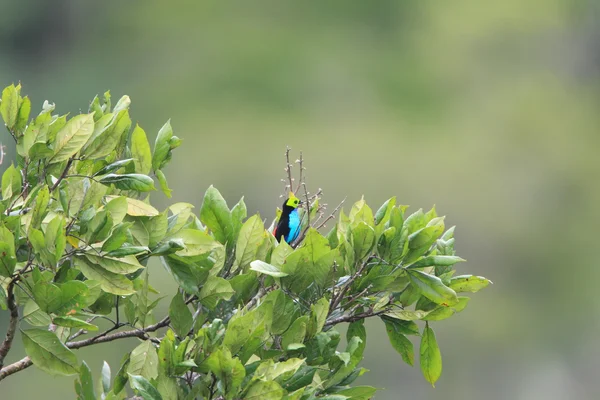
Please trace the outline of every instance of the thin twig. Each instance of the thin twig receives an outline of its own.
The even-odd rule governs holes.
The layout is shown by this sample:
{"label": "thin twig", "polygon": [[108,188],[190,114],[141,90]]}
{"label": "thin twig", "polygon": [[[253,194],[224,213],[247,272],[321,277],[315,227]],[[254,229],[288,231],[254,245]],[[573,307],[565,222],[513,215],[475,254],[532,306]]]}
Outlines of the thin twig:
{"label": "thin twig", "polygon": [[[72,335],[68,338],[68,341],[72,341],[78,337],[85,334],[89,333],[88,331],[84,329],[80,329],[79,331]],[[94,316],[85,321],[88,323],[92,323],[95,319],[99,318],[99,316]]]}
{"label": "thin twig", "polygon": [[314,228],[317,229],[317,230],[325,226],[327,222],[334,218],[335,218],[335,214],[337,213],[344,203],[346,199],[347,198],[344,198],[333,211],[321,224]]}
{"label": "thin twig", "polygon": [[18,307],[15,300],[14,291],[14,285],[17,278],[13,278],[9,284],[7,288],[7,306],[10,311],[10,319],[5,338],[0,347],[0,370],[4,364],[4,360],[10,351],[17,327],[18,323],[19,317]]}
{"label": "thin twig", "polygon": [[[290,155],[291,148],[287,147],[286,150],[285,157],[286,155],[286,167],[285,169],[289,183],[289,188],[287,185],[285,189],[289,189],[289,192],[294,192],[293,185],[293,180],[291,171],[292,167],[292,165],[290,162],[289,153]],[[287,195],[287,190],[285,194]]]}
{"label": "thin twig", "polygon": [[[303,165],[303,155],[301,151],[300,154],[298,161],[297,159],[296,162],[297,164],[298,162],[300,171],[299,172],[299,184],[294,193],[296,193],[299,191],[300,187],[304,181],[304,176],[303,170],[304,172],[305,168]],[[287,160],[289,164],[289,157]]]}
{"label": "thin twig", "polygon": [[72,156],[68,161],[66,166],[61,175],[55,183],[50,189],[50,192],[52,192],[59,186],[62,181],[66,177],[71,166],[74,160]]}
{"label": "thin twig", "polygon": [[367,259],[361,265],[357,271],[345,282],[343,286],[340,290],[337,295],[332,296],[330,304],[330,313],[334,311],[338,307],[345,296],[348,290],[353,283],[362,273],[367,264]]}

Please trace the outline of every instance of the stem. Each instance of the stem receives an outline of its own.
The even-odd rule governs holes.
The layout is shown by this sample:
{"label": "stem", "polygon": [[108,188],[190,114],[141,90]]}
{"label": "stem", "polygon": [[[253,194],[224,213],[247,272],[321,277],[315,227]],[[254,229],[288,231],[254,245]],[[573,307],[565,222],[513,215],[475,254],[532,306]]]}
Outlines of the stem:
{"label": "stem", "polygon": [[15,277],[9,284],[7,288],[7,305],[10,312],[10,319],[9,324],[4,341],[0,347],[0,369],[3,367],[5,358],[8,354],[12,346],[12,343],[14,338],[18,323],[19,316],[18,307],[15,301],[14,291]]}
{"label": "stem", "polygon": [[359,277],[366,266],[368,262],[368,257],[361,265],[357,271],[344,285],[337,295],[332,297],[330,305],[330,313],[336,309],[340,304],[344,297],[346,293],[355,280]]}
{"label": "stem", "polygon": [[71,166],[74,160],[74,159],[72,156],[68,161],[66,166],[61,175],[57,181],[50,189],[51,193],[52,192],[59,186],[62,181],[66,177]]}

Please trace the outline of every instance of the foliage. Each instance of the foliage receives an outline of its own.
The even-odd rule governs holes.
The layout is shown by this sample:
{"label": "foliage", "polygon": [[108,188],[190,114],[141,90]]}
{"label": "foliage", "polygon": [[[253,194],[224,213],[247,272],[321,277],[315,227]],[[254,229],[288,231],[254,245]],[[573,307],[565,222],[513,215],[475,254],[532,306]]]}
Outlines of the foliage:
{"label": "foliage", "polygon": [[[359,366],[366,348],[365,318],[381,317],[393,347],[405,362],[414,365],[414,346],[407,336],[421,336],[420,363],[425,378],[433,385],[442,373],[441,355],[431,325],[465,309],[469,298],[458,293],[479,291],[490,283],[484,278],[465,275],[454,277],[454,265],[463,260],[454,254],[454,228],[445,229],[444,218],[437,216],[435,209],[406,214],[407,207],[396,204],[396,197],[386,201],[375,213],[362,198],[346,214],[341,210],[337,224],[324,236],[319,231],[334,215],[325,218],[320,191],[310,197],[301,173],[297,192],[304,188],[303,233],[295,244],[278,243],[257,214],[248,217],[243,198],[231,209],[216,188],[209,187],[197,216],[189,203],[176,203],[161,212],[149,204],[148,193],[155,190],[154,177],[167,197],[170,191],[163,169],[180,143],[168,121],[159,132],[152,152],[143,128],[132,126],[127,95],[112,106],[110,92],[92,101],[88,113],[72,117],[53,115],[54,105],[45,102],[39,115],[30,120],[31,102],[13,85],[3,90],[0,113],[17,146],[18,161],[3,172],[0,208],[0,300],[11,316],[6,337],[0,348],[0,380],[33,365],[52,375],[77,375],[76,390],[79,399],[125,399],[128,387],[144,399],[369,399],[375,392],[375,388],[350,385],[366,371]],[[130,337],[140,338],[140,344],[125,356],[115,375],[105,363],[98,388],[86,363],[80,362],[73,350]],[[157,319],[154,312],[162,298],[149,283],[148,262],[156,257],[181,288],[170,299],[169,316]],[[17,329],[21,332],[27,358],[3,367]],[[334,326],[349,322],[345,349],[338,350],[342,338]],[[294,190],[288,151],[288,190]],[[98,334],[102,319],[111,322],[111,328]],[[425,321],[423,329],[415,321]]]}

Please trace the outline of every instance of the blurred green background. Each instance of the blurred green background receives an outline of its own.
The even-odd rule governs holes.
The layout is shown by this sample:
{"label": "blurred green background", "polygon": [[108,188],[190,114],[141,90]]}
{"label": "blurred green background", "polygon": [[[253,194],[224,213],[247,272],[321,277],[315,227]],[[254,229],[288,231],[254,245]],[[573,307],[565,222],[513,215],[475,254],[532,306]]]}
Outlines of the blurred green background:
{"label": "blurred green background", "polygon": [[[414,210],[435,204],[449,226],[457,224],[457,250],[469,263],[458,268],[493,279],[495,285],[477,295],[464,312],[442,324],[435,324],[444,359],[444,372],[435,390],[424,381],[418,368],[405,366],[389,344],[381,322],[371,322],[365,366],[372,371],[359,382],[385,388],[377,399],[599,399],[600,317],[598,246],[600,150],[600,3],[590,0],[508,0],[483,4],[473,0],[456,0],[451,2],[415,1],[210,2],[30,0],[0,2],[0,86],[21,81],[37,112],[45,99],[56,102],[59,113],[86,111],[91,97],[110,88],[115,99],[126,93],[132,98],[132,116],[153,136],[169,117],[177,135],[185,140],[167,171],[176,201],[192,202],[199,208],[204,190],[213,183],[233,205],[244,194],[249,210],[271,218],[280,200],[285,145],[305,154],[309,187],[324,189],[326,201],[332,206],[348,195],[350,204],[362,196],[375,208],[393,194]],[[1,382],[1,399],[74,399],[73,378],[51,378],[33,368]],[[123,352],[136,344],[132,341],[80,351],[89,361],[97,377],[104,358],[116,369]],[[167,295],[176,287],[158,264],[153,264],[155,284]],[[9,146],[9,159],[15,153],[8,134],[1,133],[0,140]],[[156,193],[153,203],[164,208],[170,201]],[[19,346],[9,356],[11,362],[23,353]],[[7,323],[0,321],[2,335]]]}

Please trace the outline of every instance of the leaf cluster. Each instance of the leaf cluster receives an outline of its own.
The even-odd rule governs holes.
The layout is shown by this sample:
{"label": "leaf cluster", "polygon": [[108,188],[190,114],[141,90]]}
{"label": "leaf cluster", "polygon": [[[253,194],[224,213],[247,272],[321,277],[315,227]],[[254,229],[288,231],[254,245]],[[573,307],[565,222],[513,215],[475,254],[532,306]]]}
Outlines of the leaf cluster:
{"label": "leaf cluster", "polygon": [[[28,358],[0,369],[0,380],[32,365],[52,375],[77,375],[76,390],[79,399],[124,399],[129,389],[146,399],[370,399],[376,389],[351,384],[366,371],[360,365],[366,346],[365,318],[378,317],[384,323],[392,346],[406,363],[413,365],[416,357],[410,336],[420,336],[420,365],[426,379],[434,385],[442,371],[441,357],[432,325],[463,310],[470,299],[462,293],[479,291],[490,283],[487,279],[470,275],[455,276],[455,265],[463,260],[454,251],[454,228],[447,229],[435,210],[410,213],[392,197],[374,213],[362,198],[346,214],[342,211],[334,227],[325,236],[311,223],[322,210],[317,197],[304,212],[302,242],[291,245],[276,240],[259,215],[249,215],[243,198],[231,208],[216,188],[209,187],[198,214],[189,203],[177,203],[160,212],[150,204],[148,194],[155,189],[155,179],[166,196],[171,194],[163,170],[180,144],[168,121],[158,133],[153,149],[139,124],[132,128],[127,95],[112,106],[110,92],[92,101],[88,113],[71,117],[54,115],[54,105],[45,102],[40,114],[30,120],[31,104],[13,84],[2,92],[0,114],[15,140],[18,156],[17,165],[8,167],[3,174],[0,207],[0,305],[11,313],[14,323],[0,349],[0,368],[18,325]],[[125,355],[115,375],[107,363],[96,386],[86,363],[80,361],[73,350],[129,337],[139,338],[139,345]],[[164,298],[150,285],[148,262],[156,258],[179,285],[179,292],[169,295],[169,314],[159,319],[154,311]],[[341,338],[335,326],[349,322],[345,348],[340,349]]]}

